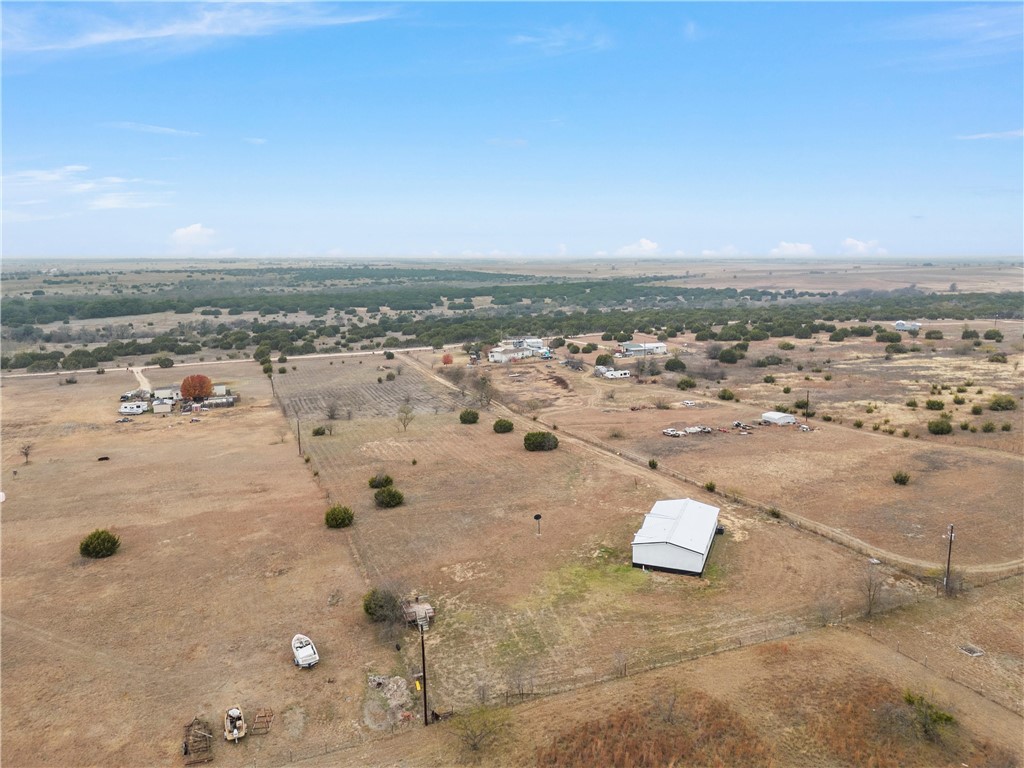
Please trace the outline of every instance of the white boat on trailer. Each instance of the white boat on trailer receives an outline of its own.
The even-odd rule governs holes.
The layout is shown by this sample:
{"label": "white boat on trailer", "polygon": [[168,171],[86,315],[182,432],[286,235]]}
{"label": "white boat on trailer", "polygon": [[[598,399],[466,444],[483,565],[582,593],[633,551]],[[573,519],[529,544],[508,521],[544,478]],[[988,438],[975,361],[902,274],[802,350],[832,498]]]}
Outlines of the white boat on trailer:
{"label": "white boat on trailer", "polygon": [[307,636],[300,634],[296,634],[293,638],[291,643],[295,665],[304,668],[310,668],[319,663],[319,657],[314,644]]}
{"label": "white boat on trailer", "polygon": [[239,739],[246,735],[246,726],[242,712],[239,707],[233,707],[227,710],[224,720],[224,734],[226,740],[232,740],[237,744]]}

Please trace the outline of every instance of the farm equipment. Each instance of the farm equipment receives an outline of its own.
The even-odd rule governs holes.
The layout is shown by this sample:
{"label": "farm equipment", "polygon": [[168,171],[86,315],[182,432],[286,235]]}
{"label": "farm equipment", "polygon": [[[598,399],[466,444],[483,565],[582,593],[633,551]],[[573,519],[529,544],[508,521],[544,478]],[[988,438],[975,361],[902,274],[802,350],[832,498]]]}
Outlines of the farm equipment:
{"label": "farm equipment", "polygon": [[213,760],[212,745],[213,739],[212,730],[208,724],[196,717],[193,721],[184,727],[184,737],[182,745],[182,753],[184,757],[184,765],[195,765]]}

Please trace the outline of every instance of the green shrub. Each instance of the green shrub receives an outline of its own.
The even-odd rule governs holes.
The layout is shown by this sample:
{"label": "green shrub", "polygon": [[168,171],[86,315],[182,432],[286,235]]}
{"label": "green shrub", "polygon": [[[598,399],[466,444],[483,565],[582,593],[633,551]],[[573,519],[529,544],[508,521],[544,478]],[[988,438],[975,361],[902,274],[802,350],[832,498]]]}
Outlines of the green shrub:
{"label": "green shrub", "polygon": [[864,423],[862,420],[858,419],[853,422],[853,426],[858,429],[862,428]]}
{"label": "green shrub", "polygon": [[763,377],[763,382],[769,384],[773,384],[776,380],[774,376],[770,375],[767,375]]}
{"label": "green shrub", "polygon": [[893,482],[898,485],[904,486],[909,483],[910,477],[908,473],[904,471],[900,470],[892,474]]}
{"label": "green shrub", "polygon": [[953,398],[953,403],[957,405],[962,405],[966,402],[965,398],[959,395],[955,395]]}
{"label": "green shrub", "polygon": [[993,395],[988,406],[989,410],[994,411],[1005,411],[1016,410],[1017,404],[1012,395]]}
{"label": "green shrub", "polygon": [[983,412],[983,408],[980,404],[976,404],[971,407],[971,413],[974,415],[981,415]]}
{"label": "green shrub", "polygon": [[1001,430],[1004,431],[1008,432],[1012,430],[1012,426],[1011,423],[1007,422],[1001,425]]}
{"label": "green shrub", "polygon": [[952,425],[950,421],[946,419],[936,419],[938,420],[929,421],[927,426],[930,433],[936,435],[950,434],[952,431]]}
{"label": "green shrub", "polygon": [[401,505],[404,501],[404,495],[393,486],[387,486],[377,490],[374,495],[374,499],[376,506],[383,508],[393,508]]}
{"label": "green shrub", "polygon": [[670,372],[679,373],[683,372],[687,369],[685,363],[677,358],[671,358],[665,361],[664,366],[665,370]]}
{"label": "green shrub", "polygon": [[888,344],[894,344],[902,341],[902,337],[899,332],[891,331],[881,331],[876,334],[875,338],[876,342],[880,342]]}
{"label": "green shrub", "polygon": [[80,543],[80,554],[85,557],[94,558],[103,558],[111,556],[116,553],[120,545],[120,539],[105,529],[97,529],[84,538]]}
{"label": "green shrub", "polygon": [[925,340],[939,340],[943,339],[943,334],[941,330],[930,330],[925,332]]}
{"label": "green shrub", "polygon": [[388,589],[374,588],[364,596],[363,601],[364,612],[372,621],[377,623],[392,622],[396,623],[403,620],[403,613],[401,603],[397,595]]}
{"label": "green shrub", "polygon": [[478,422],[479,418],[479,412],[469,408],[462,410],[459,416],[460,422],[463,424],[474,424]]}
{"label": "green shrub", "polygon": [[558,445],[558,438],[550,432],[544,431],[536,431],[527,433],[524,437],[524,446],[527,451],[548,451],[556,449]]}
{"label": "green shrub", "polygon": [[513,431],[514,427],[513,422],[507,419],[497,419],[492,426],[495,433],[508,433]]}
{"label": "green shrub", "polygon": [[779,509],[775,507],[770,507],[767,511],[768,516],[774,519],[779,519],[782,517],[781,513]]}
{"label": "green shrub", "polygon": [[318,426],[312,429],[312,436],[324,436],[326,433],[326,426]]}
{"label": "green shrub", "polygon": [[938,411],[942,411],[944,408],[944,401],[931,399],[926,400],[926,408],[929,410]]}
{"label": "green shrub", "polygon": [[792,390],[790,386],[784,386],[782,392],[785,394],[790,394]]}
{"label": "green shrub", "polygon": [[368,483],[370,488],[378,489],[387,487],[393,485],[393,480],[391,476],[381,472],[369,479]]}
{"label": "green shrub", "polygon": [[975,330],[965,328],[962,332],[961,337],[962,340],[979,339],[979,332]]}
{"label": "green shrub", "polygon": [[1003,341],[1003,336],[1002,332],[997,329],[989,329],[984,332],[983,337],[985,340],[989,340],[997,342]]}
{"label": "green shrub", "polygon": [[709,492],[714,493],[716,489],[716,485],[713,481],[709,481],[704,484],[705,491],[706,490]]}
{"label": "green shrub", "polygon": [[1008,362],[1007,354],[1003,353],[994,353],[989,355],[987,359],[988,362],[997,363],[1004,363]]}
{"label": "green shrub", "polygon": [[964,421],[960,423],[960,428],[961,430],[966,431],[971,427],[970,422],[966,421]]}
{"label": "green shrub", "polygon": [[912,398],[906,401],[905,405],[910,408],[915,409],[919,406],[917,400]]}
{"label": "green shrub", "polygon": [[697,382],[693,378],[684,376],[679,381],[677,384],[677,388],[681,390],[687,390],[692,389],[697,387]]}
{"label": "green shrub", "polygon": [[653,458],[649,459],[648,464],[649,468],[657,470],[659,463],[656,459]]}
{"label": "green shrub", "polygon": [[795,349],[795,345],[791,342],[787,341],[782,341],[777,345],[780,350],[789,351]]}
{"label": "green shrub", "polygon": [[731,400],[735,400],[735,394],[731,390],[723,388],[718,392],[717,397],[722,400],[727,401]]}
{"label": "green shrub", "polygon": [[991,433],[996,430],[996,426],[993,422],[989,421],[984,423],[981,427],[981,431],[984,433]]}
{"label": "green shrub", "polygon": [[278,369],[278,373],[281,374],[286,374],[288,369],[284,366],[280,366]]}
{"label": "green shrub", "polygon": [[351,526],[354,520],[354,514],[350,508],[346,506],[336,505],[329,508],[325,514],[325,523],[328,528],[342,528]]}

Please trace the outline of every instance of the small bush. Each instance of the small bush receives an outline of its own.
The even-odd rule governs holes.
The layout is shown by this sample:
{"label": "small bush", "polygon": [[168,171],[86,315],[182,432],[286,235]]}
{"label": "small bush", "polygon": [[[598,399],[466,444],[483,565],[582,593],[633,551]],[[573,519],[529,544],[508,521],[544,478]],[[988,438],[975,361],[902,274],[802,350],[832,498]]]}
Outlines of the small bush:
{"label": "small bush", "polygon": [[997,363],[1004,363],[1008,362],[1007,355],[1004,353],[995,353],[990,355],[987,359],[988,362]]}
{"label": "small bush", "polygon": [[790,394],[792,390],[793,389],[789,386],[784,386],[782,390],[783,394]]}
{"label": "small bush", "polygon": [[1008,432],[1012,430],[1012,426],[1011,423],[1007,422],[1001,425],[1001,430],[1004,431]]}
{"label": "small bush", "polygon": [[898,485],[904,486],[908,484],[910,479],[910,475],[904,471],[900,470],[892,474],[893,482]]}
{"label": "small bush", "polygon": [[993,395],[988,406],[989,410],[994,411],[1005,411],[1016,410],[1017,404],[1012,395]]}
{"label": "small bush", "polygon": [[912,398],[906,401],[905,405],[909,408],[915,409],[919,406],[917,400]]}
{"label": "small bush", "polygon": [[998,342],[1003,341],[1003,336],[1002,332],[997,329],[989,329],[984,332],[983,337],[986,341],[987,340]]}
{"label": "small bush", "polygon": [[777,345],[780,350],[786,351],[790,351],[795,349],[795,345],[791,342],[787,341],[782,341]]}
{"label": "small bush", "polygon": [[550,432],[542,431],[528,432],[524,437],[524,446],[527,451],[548,451],[556,449],[558,445],[558,438]]}
{"label": "small bush", "polygon": [[374,495],[374,501],[376,505],[381,508],[393,508],[401,505],[404,501],[404,495],[393,486],[387,486],[377,490]]}
{"label": "small bush", "polygon": [[677,388],[683,390],[687,390],[692,389],[697,387],[697,382],[693,378],[689,377],[682,377],[677,384]]}
{"label": "small bush", "polygon": [[970,426],[971,426],[969,421],[964,421],[960,423],[960,430],[965,431],[969,430]]}
{"label": "small bush", "polygon": [[350,508],[345,506],[335,505],[328,509],[325,514],[325,523],[328,528],[342,528],[351,526],[354,520],[354,514]]}
{"label": "small bush", "polygon": [[80,554],[85,557],[94,558],[103,558],[111,556],[117,552],[120,545],[120,538],[105,529],[97,529],[84,538],[80,543]]}
{"label": "small bush", "polygon": [[769,384],[775,383],[776,380],[774,376],[770,375],[767,375],[763,377],[763,382]]}
{"label": "small bush", "polygon": [[507,419],[497,419],[493,425],[493,431],[500,434],[512,432],[514,428],[513,422]]}
{"label": "small bush", "polygon": [[944,408],[944,401],[938,400],[931,399],[927,400],[925,405],[928,410],[938,411],[942,411]]}
{"label": "small bush", "polygon": [[714,493],[716,489],[716,485],[714,481],[709,481],[704,484],[705,490],[709,492]]}
{"label": "small bush", "polygon": [[326,433],[326,426],[318,426],[312,429],[312,436],[324,436]]}
{"label": "small bush", "polygon": [[368,483],[370,488],[378,489],[387,487],[393,485],[393,480],[391,476],[384,473],[379,473],[369,479]]}
{"label": "small bush", "polygon": [[938,330],[930,330],[925,332],[925,339],[930,340],[939,340],[943,339],[943,335],[942,331]]}
{"label": "small bush", "polygon": [[983,412],[983,406],[976,404],[971,407],[971,413],[974,415],[981,415]]}
{"label": "small bush", "polygon": [[653,471],[654,470],[658,469],[659,463],[656,459],[652,458],[653,459],[649,459],[648,463],[649,469],[650,467]]}
{"label": "small bush", "polygon": [[863,420],[858,419],[853,422],[853,426],[858,429],[862,428],[864,424]]}
{"label": "small bush", "polygon": [[677,358],[671,358],[665,362],[664,365],[665,370],[676,373],[683,372],[687,369],[685,363]]}
{"label": "small bush", "polygon": [[716,396],[723,401],[735,400],[735,394],[731,390],[727,389],[721,389]]}
{"label": "small bush", "polygon": [[281,374],[286,374],[288,369],[284,366],[280,366],[278,369],[278,373]]}
{"label": "small bush", "polygon": [[478,422],[479,418],[479,412],[469,408],[462,410],[459,416],[460,422],[463,424],[474,424]]}
{"label": "small bush", "polygon": [[364,596],[363,601],[364,612],[374,622],[380,623],[387,622],[398,622],[402,620],[403,614],[401,603],[397,595],[386,589],[374,588]]}
{"label": "small bush", "polygon": [[984,433],[991,433],[996,430],[996,426],[993,422],[989,421],[984,423],[981,427],[981,431]]}
{"label": "small bush", "polygon": [[950,434],[952,431],[952,425],[950,421],[946,419],[936,419],[938,420],[929,421],[927,426],[930,433],[936,435],[941,435]]}
{"label": "small bush", "polygon": [[779,509],[775,507],[770,507],[767,511],[768,516],[774,519],[780,519],[782,515]]}

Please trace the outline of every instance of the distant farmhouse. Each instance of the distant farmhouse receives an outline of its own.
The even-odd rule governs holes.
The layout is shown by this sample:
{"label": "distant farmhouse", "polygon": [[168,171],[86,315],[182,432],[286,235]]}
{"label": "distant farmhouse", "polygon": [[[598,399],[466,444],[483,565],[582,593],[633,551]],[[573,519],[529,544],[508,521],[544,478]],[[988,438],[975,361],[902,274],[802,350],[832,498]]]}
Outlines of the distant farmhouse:
{"label": "distant farmhouse", "polygon": [[703,572],[718,526],[719,509],[688,498],[669,500],[659,500],[645,516],[642,528],[635,534],[632,544],[632,563],[634,567],[679,573],[698,574]]}
{"label": "distant farmhouse", "polygon": [[651,355],[663,355],[667,354],[667,344],[662,342],[644,343],[630,343],[620,344],[620,351],[623,356],[630,357],[641,357]]}
{"label": "distant farmhouse", "polygon": [[782,426],[787,425],[793,425],[797,423],[796,417],[791,414],[784,413],[776,411],[763,412],[761,417],[762,423]]}
{"label": "distant farmhouse", "polygon": [[488,362],[503,363],[535,357],[547,360],[553,358],[549,347],[545,345],[542,339],[530,337],[531,338],[519,338],[504,340],[497,346],[488,351]]}

